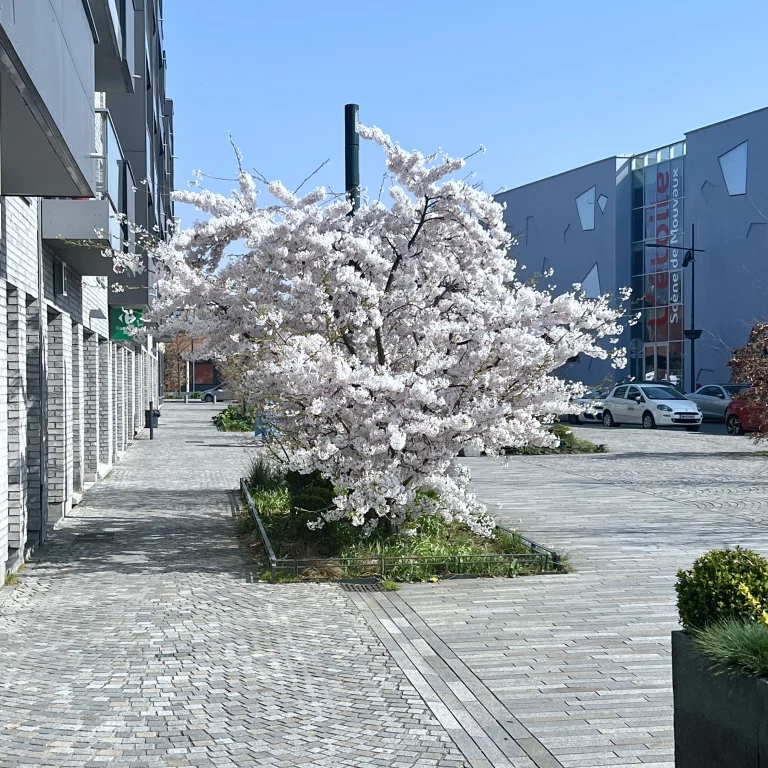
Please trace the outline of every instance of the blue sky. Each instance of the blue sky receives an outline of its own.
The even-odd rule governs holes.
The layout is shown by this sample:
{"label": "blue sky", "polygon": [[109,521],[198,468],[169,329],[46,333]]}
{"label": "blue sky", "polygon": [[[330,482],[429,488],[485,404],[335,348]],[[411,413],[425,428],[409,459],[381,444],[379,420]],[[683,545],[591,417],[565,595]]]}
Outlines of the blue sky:
{"label": "blue sky", "polygon": [[[294,188],[327,157],[332,161],[312,182],[344,188],[343,105],[359,102],[361,122],[378,125],[406,147],[465,156],[484,143],[488,153],[471,158],[471,167],[488,192],[515,186],[614,154],[639,152],[678,140],[689,130],[768,105],[768,57],[765,53],[768,5],[764,0],[697,0],[626,2],[619,0],[551,0],[536,3],[517,0],[394,0],[351,3],[336,0],[164,0],[164,26],[169,65],[167,92],[175,101],[176,184],[183,189],[194,168],[218,177],[235,175],[229,132],[244,153],[246,164]],[[361,158],[362,183],[377,196],[383,170],[379,150],[364,142]],[[211,188],[226,189],[233,185],[210,182]]]}

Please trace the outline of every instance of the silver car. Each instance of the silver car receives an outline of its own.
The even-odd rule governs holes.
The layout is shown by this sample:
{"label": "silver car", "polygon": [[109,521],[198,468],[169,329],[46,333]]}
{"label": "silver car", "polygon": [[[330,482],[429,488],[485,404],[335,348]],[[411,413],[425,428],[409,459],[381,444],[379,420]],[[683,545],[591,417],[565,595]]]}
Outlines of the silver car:
{"label": "silver car", "polygon": [[646,429],[654,429],[658,427],[684,427],[689,431],[698,432],[703,419],[699,407],[671,386],[660,384],[650,384],[639,382],[635,384],[626,384],[615,387],[603,403],[603,426],[614,427],[623,424],[640,424]]}
{"label": "silver car", "polygon": [[201,401],[210,403],[214,402],[214,396],[217,402],[226,401],[230,400],[230,394],[226,385],[222,384],[218,386],[203,392],[201,395]]}
{"label": "silver car", "polygon": [[735,395],[749,388],[747,384],[725,384],[721,385],[709,385],[702,387],[695,392],[687,394],[686,397],[697,404],[700,408],[705,419],[712,419],[722,422],[724,421],[727,408]]}

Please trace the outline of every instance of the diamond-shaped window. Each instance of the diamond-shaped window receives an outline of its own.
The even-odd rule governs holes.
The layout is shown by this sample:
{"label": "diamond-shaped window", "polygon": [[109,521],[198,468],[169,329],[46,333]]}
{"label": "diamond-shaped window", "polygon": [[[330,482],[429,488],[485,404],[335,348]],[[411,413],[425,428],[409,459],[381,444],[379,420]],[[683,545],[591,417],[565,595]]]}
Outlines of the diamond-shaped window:
{"label": "diamond-shaped window", "polygon": [[581,227],[583,231],[594,230],[595,226],[595,203],[596,187],[593,186],[575,198],[575,201],[580,221]]}
{"label": "diamond-shaped window", "polygon": [[604,213],[608,200],[607,196],[601,194],[597,199],[597,203],[602,213]]}
{"label": "diamond-shaped window", "polygon": [[747,174],[748,142],[745,141],[722,155],[718,158],[721,169],[727,190],[730,196],[746,194]]}

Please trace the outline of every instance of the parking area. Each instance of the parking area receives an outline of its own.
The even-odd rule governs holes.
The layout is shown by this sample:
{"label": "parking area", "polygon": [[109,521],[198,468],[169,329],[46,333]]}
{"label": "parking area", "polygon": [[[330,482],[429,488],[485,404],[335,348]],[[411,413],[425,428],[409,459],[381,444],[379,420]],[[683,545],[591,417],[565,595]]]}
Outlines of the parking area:
{"label": "parking area", "polygon": [[578,436],[607,444],[610,452],[602,455],[516,456],[501,461],[484,458],[467,459],[478,494],[505,524],[517,526],[537,541],[568,552],[575,571],[568,575],[505,580],[456,581],[404,587],[393,601],[402,603],[400,630],[405,616],[435,657],[435,675],[443,675],[447,684],[472,681],[474,697],[483,694],[504,706],[509,721],[530,737],[535,748],[527,753],[535,766],[576,768],[610,765],[673,768],[673,749],[670,632],[678,626],[674,590],[676,571],[710,548],[740,544],[768,554],[768,460],[748,437],[728,437],[721,426],[712,424],[699,433],[626,427],[608,429],[598,426],[573,427]]}
{"label": "parking area", "polygon": [[[606,443],[605,436],[598,433],[607,432],[614,433],[618,431],[645,431],[641,425],[630,425],[624,424],[620,427],[615,429],[611,429],[604,427],[601,423],[597,423],[581,420],[581,424],[573,425],[577,430],[584,430],[583,435],[579,431],[579,435],[594,442]],[[727,438],[733,437],[727,435],[724,422],[708,420],[702,423],[700,433]],[[675,427],[671,428],[660,428],[655,431],[656,433],[666,435],[685,432],[684,428],[680,427]],[[739,450],[744,450],[743,443]],[[593,431],[599,432],[595,435]]]}

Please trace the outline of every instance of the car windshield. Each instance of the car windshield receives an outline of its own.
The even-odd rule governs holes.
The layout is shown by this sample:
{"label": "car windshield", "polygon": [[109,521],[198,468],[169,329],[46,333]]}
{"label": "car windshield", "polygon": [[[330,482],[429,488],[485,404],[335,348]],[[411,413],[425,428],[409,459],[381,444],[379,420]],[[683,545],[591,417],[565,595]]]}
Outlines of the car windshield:
{"label": "car windshield", "polygon": [[599,399],[604,397],[604,393],[597,391],[593,392],[591,392],[585,395],[584,398],[587,399]]}
{"label": "car windshield", "polygon": [[661,386],[643,386],[642,391],[650,400],[687,400],[684,396],[671,387]]}
{"label": "car windshield", "polygon": [[732,396],[749,389],[749,385],[742,384],[744,385],[723,385],[722,387],[726,392],[728,394]]}

